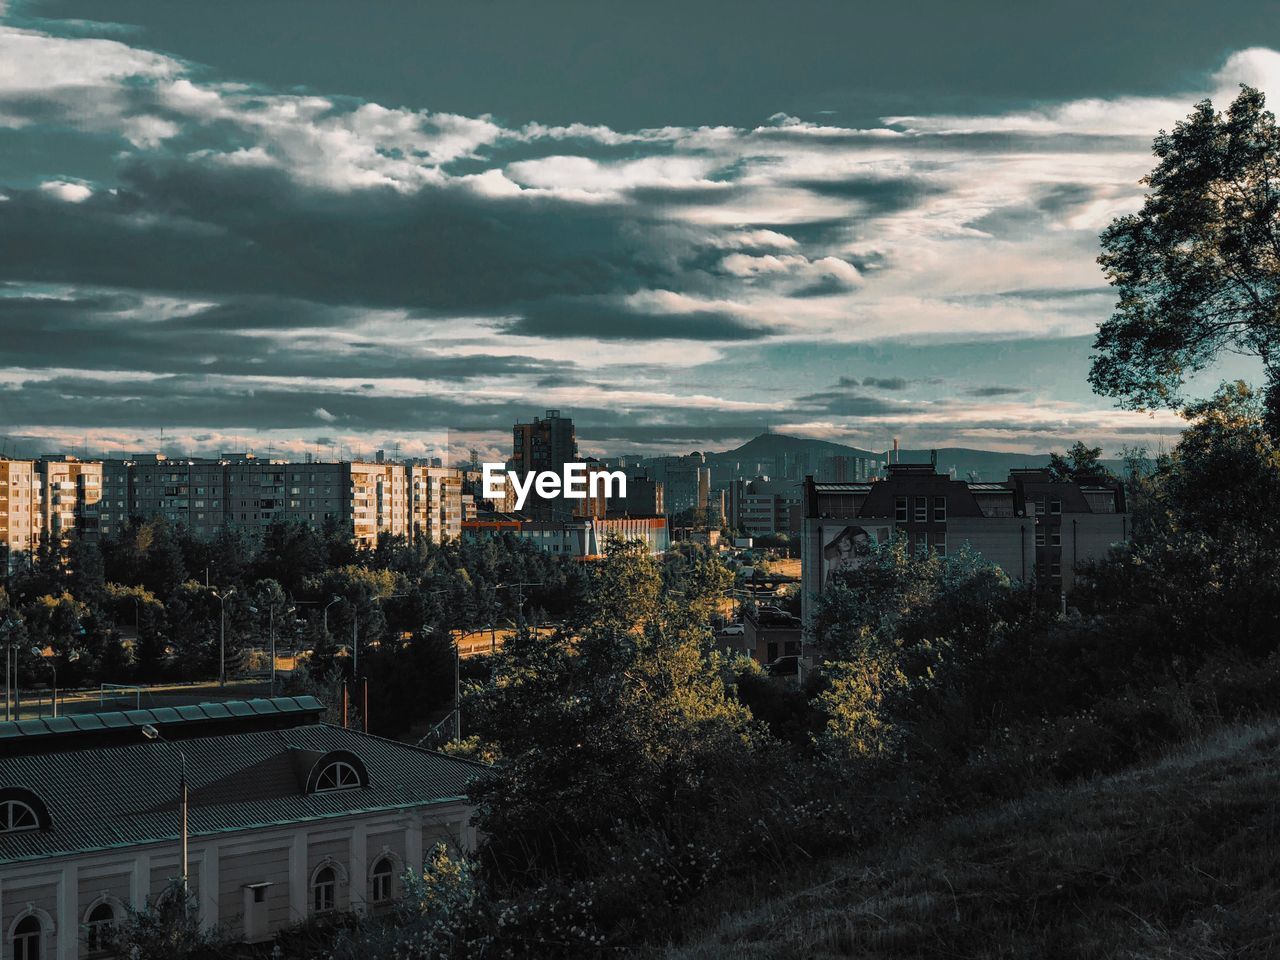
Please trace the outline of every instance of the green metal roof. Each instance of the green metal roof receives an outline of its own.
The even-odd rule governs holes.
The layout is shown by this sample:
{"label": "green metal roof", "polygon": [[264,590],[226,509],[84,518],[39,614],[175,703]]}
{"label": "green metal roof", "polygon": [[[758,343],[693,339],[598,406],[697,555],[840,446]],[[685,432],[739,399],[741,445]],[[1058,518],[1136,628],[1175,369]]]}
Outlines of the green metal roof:
{"label": "green metal roof", "polygon": [[[178,839],[179,748],[186,754],[190,802],[190,835],[194,837],[330,819],[360,813],[395,810],[464,799],[467,783],[482,769],[477,764],[318,722],[278,729],[258,730],[176,740],[139,741],[127,744],[0,757],[0,787],[21,787],[32,791],[48,806],[52,829],[0,834],[0,865]],[[336,750],[348,750],[363,760],[369,774],[369,787],[322,793],[305,794],[295,759],[299,751],[318,755]],[[62,725],[93,721],[87,716],[20,723]],[[129,723],[140,726],[136,713],[162,714],[158,711],[128,711]],[[95,715],[102,725],[116,724],[118,715]]]}

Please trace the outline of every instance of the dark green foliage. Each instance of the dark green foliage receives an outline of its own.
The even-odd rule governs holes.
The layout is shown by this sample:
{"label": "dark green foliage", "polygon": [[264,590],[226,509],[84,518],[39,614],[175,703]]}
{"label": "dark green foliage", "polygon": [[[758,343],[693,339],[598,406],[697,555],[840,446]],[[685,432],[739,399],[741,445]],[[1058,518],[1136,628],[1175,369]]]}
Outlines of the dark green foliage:
{"label": "dark green foliage", "polygon": [[1187,376],[1206,367],[1225,351],[1239,351],[1259,357],[1268,375],[1269,423],[1280,415],[1280,257],[1280,133],[1260,91],[1245,86],[1225,113],[1217,113],[1207,99],[1171,132],[1161,132],[1153,144],[1159,163],[1145,180],[1147,199],[1140,213],[1116,219],[1103,234],[1100,261],[1118,296],[1115,314],[1098,329],[1090,381],[1098,392],[1120,398],[1122,405],[1138,407],[1182,406],[1181,388]]}
{"label": "dark green foliage", "polygon": [[194,896],[175,881],[161,893],[149,899],[142,910],[126,905],[124,918],[108,929],[103,938],[103,949],[111,956],[127,957],[133,960],[214,960],[241,955],[221,933],[202,928]]}

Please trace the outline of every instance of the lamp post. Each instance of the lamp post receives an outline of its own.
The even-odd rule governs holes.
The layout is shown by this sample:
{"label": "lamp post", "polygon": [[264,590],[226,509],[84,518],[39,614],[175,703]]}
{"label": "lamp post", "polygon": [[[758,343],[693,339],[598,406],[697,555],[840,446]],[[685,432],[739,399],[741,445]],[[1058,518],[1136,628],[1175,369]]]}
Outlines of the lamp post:
{"label": "lamp post", "polygon": [[[188,891],[188,821],[189,805],[187,775],[187,764],[184,751],[174,743],[173,745],[181,758],[181,768],[179,786],[180,810],[180,832],[181,852],[180,865],[182,889],[185,895]],[[147,724],[140,729],[145,739],[163,741],[161,734],[153,725]]]}
{"label": "lamp post", "polygon": [[[351,648],[353,661],[352,678],[354,682],[359,683],[360,679],[359,668],[359,652],[360,648],[358,630],[358,608],[354,601],[348,600],[352,608],[352,641]],[[373,602],[380,603],[386,599],[404,598],[408,594],[396,594],[385,597],[375,595],[371,598]],[[362,710],[362,728],[367,729],[367,718]]]}
{"label": "lamp post", "polygon": [[235,594],[235,589],[231,588],[224,593],[212,590],[212,595],[220,601],[220,611],[219,680],[220,686],[225,686],[226,680],[225,655],[225,600]]}
{"label": "lamp post", "polygon": [[[452,641],[454,658],[454,705],[453,714],[454,742],[457,743],[461,741],[460,730],[461,717],[460,710],[460,636],[455,636],[454,628],[448,627],[449,636]],[[429,595],[436,596],[448,593],[447,589],[428,591]],[[464,632],[459,628],[459,634]]]}
{"label": "lamp post", "polygon": [[[274,614],[278,603],[274,599],[268,604],[269,620],[269,653],[271,661],[270,676],[270,696],[274,698],[276,689],[276,648],[274,626]],[[286,605],[282,612],[289,613],[294,612],[294,606]],[[248,609],[255,614],[259,612],[258,608],[251,606]]]}
{"label": "lamp post", "polygon": [[[52,717],[57,718],[57,684],[56,661],[49,657],[49,666],[52,672],[52,695],[51,699],[52,705]],[[30,648],[32,654],[39,659],[45,659],[43,650],[36,645]]]}
{"label": "lamp post", "polygon": [[323,630],[326,636],[328,635],[327,620],[327,614],[329,607],[340,602],[344,599],[335,595],[324,607],[322,615],[323,623]]}
{"label": "lamp post", "polygon": [[[18,642],[13,639],[13,634],[21,624],[20,620],[15,619],[10,615],[0,622],[0,628],[5,636],[6,661],[5,668],[5,721],[13,720],[13,690],[16,686],[16,659],[14,655]],[[11,688],[11,678],[15,681]]]}

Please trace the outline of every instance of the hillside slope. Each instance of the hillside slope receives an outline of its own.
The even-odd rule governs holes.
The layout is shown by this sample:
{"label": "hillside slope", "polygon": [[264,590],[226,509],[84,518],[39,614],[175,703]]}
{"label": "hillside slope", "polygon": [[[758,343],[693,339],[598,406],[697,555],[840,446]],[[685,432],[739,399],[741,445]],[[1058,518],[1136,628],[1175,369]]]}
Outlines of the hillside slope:
{"label": "hillside slope", "polygon": [[1280,722],[1229,730],[1182,749],[1158,763],[906,833],[897,845],[818,869],[803,887],[726,915],[695,943],[660,954],[667,960],[817,960],[830,957],[1257,958],[1280,956]]}

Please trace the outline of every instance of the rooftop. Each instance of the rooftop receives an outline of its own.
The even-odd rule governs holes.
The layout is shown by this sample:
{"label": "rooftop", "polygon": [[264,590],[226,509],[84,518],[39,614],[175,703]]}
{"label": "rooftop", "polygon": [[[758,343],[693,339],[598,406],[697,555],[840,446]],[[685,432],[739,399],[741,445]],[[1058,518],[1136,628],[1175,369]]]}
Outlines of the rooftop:
{"label": "rooftop", "polygon": [[[158,717],[167,726],[159,740],[144,740],[140,714],[163,715],[165,710],[96,715],[105,728],[130,730],[129,740],[102,747],[93,724],[84,732],[85,746],[48,753],[30,750],[20,755],[0,756],[0,793],[29,790],[48,810],[48,828],[0,833],[0,864],[178,840],[177,800],[181,754],[185,754],[190,797],[189,830],[196,837],[464,800],[467,784],[482,768],[478,764],[319,722],[311,699],[199,705],[200,714],[181,719]],[[363,783],[345,789],[315,790],[316,765],[334,753],[364,769]],[[199,728],[211,714],[224,723],[248,707],[247,728],[191,737],[175,736],[175,728],[187,723]],[[3,724],[5,735],[29,737],[34,743],[46,736],[74,736],[56,727],[43,735],[34,725],[54,726],[54,720]],[[292,715],[295,725],[266,729],[253,727],[261,717],[274,715],[262,703],[278,708],[274,716]],[[111,726],[130,714],[129,726]],[[23,725],[25,733],[8,729]]]}

